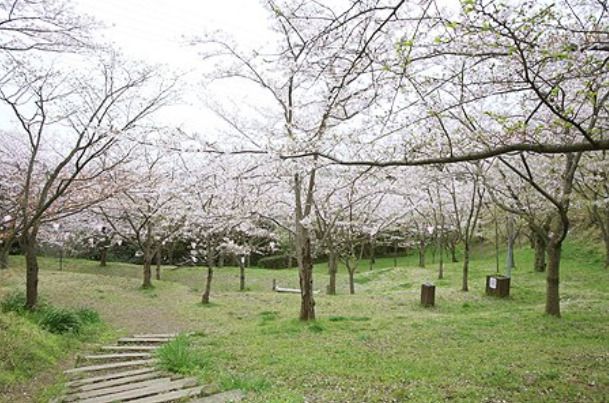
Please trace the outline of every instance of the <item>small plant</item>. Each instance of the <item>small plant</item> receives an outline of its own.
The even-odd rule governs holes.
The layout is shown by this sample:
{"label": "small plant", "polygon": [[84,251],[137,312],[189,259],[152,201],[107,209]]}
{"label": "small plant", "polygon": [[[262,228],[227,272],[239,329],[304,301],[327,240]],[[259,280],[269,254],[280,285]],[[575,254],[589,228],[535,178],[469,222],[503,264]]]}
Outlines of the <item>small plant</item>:
{"label": "small plant", "polygon": [[180,335],[168,343],[160,347],[156,352],[158,360],[158,365],[161,369],[175,373],[187,375],[193,374],[198,369],[205,369],[209,364],[203,355],[199,352],[193,349],[191,344],[189,338],[183,335]]}
{"label": "small plant", "polygon": [[79,333],[83,324],[83,322],[77,312],[70,310],[61,308],[47,307],[40,310],[38,314],[39,319],[38,322],[40,327],[52,333],[58,334],[69,333]]}
{"label": "small plant", "polygon": [[26,298],[24,292],[13,292],[6,297],[0,304],[2,312],[14,312],[20,314],[24,313],[25,309]]}
{"label": "small plant", "polygon": [[76,311],[76,315],[79,317],[83,324],[91,324],[100,323],[101,321],[100,317],[98,312],[90,308],[85,307]]}

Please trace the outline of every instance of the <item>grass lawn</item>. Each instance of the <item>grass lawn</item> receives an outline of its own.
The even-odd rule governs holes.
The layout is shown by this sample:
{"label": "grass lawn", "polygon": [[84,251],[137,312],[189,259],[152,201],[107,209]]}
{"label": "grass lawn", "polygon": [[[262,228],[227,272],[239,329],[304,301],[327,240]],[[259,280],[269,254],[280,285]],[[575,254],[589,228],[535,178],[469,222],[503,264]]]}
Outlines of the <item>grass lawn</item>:
{"label": "grass lawn", "polygon": [[[517,269],[513,272],[511,298],[500,300],[484,296],[484,276],[495,271],[494,257],[488,256],[472,260],[469,293],[459,292],[461,280],[460,263],[447,263],[444,280],[435,281],[437,270],[428,257],[428,269],[415,268],[416,255],[398,259],[398,268],[393,268],[393,259],[378,259],[372,271],[365,260],[356,276],[356,295],[349,295],[345,270],[340,268],[337,297],[323,294],[328,278],[323,264],[315,268],[316,287],[323,291],[316,297],[318,321],[308,324],[298,323],[299,295],[273,293],[270,288],[274,278],[280,286],[298,287],[296,270],[275,271],[251,268],[246,271],[248,292],[239,292],[238,268],[219,268],[215,272],[210,306],[198,304],[205,273],[205,268],[163,268],[162,280],[151,290],[140,290],[141,267],[110,263],[107,268],[99,268],[96,262],[68,259],[60,273],[55,259],[41,259],[40,294],[57,306],[96,308],[117,334],[141,332],[196,331],[190,342],[197,358],[196,374],[219,389],[241,388],[248,391],[248,402],[412,401],[417,402],[455,401],[464,402],[606,402],[609,398],[609,272],[602,269],[602,257],[581,245],[566,245],[561,272],[562,319],[544,316],[545,274],[531,272],[533,255],[527,247],[516,251]],[[11,270],[0,273],[0,294],[23,286],[23,260],[13,256]],[[418,304],[421,283],[430,280],[436,283],[436,307],[425,309]],[[484,255],[479,250],[473,258]]]}

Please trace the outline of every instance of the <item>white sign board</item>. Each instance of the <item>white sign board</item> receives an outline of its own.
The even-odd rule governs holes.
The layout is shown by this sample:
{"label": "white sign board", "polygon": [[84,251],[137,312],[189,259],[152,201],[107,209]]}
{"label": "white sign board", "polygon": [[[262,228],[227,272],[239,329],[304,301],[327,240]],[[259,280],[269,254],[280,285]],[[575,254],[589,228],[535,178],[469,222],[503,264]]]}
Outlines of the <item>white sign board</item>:
{"label": "white sign board", "polygon": [[489,280],[489,287],[492,289],[496,289],[497,287],[497,283],[496,278],[492,277]]}

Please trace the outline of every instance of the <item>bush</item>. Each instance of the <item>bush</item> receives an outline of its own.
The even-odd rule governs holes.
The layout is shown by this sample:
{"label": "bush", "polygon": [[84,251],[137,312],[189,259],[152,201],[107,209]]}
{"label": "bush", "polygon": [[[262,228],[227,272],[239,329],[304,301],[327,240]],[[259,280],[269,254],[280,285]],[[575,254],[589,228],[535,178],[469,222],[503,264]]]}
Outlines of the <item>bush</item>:
{"label": "bush", "polygon": [[1,311],[5,313],[8,312],[14,312],[20,314],[24,313],[25,309],[26,297],[23,292],[13,292],[0,302]]}
{"label": "bush", "polygon": [[[259,259],[257,264],[260,267],[268,269],[284,269],[289,268],[289,263],[290,255],[273,255],[275,256],[270,256]],[[291,263],[296,264],[295,259]]]}
{"label": "bush", "polygon": [[39,318],[38,322],[40,327],[52,333],[61,334],[70,332],[73,333],[79,333],[83,324],[83,322],[77,313],[77,312],[71,310],[60,308],[49,307],[40,310],[38,314]]}
{"label": "bush", "polygon": [[101,320],[98,313],[94,310],[89,308],[82,308],[78,310],[74,310],[54,307],[44,302],[39,302],[35,311],[29,311],[25,309],[26,296],[21,292],[14,292],[0,302],[1,312],[13,312],[28,319],[37,324],[43,329],[56,334],[71,333],[78,334],[84,325],[99,323]]}

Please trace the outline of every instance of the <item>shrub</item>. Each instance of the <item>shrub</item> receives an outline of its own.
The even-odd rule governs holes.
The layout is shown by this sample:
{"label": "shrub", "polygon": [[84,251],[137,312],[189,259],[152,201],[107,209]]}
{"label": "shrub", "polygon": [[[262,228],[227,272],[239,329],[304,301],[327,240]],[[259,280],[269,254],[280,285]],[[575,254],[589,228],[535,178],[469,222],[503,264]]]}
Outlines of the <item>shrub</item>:
{"label": "shrub", "polygon": [[47,307],[46,308],[39,310],[38,316],[39,318],[38,322],[40,327],[52,333],[61,334],[70,332],[73,333],[79,333],[83,324],[83,322],[77,312],[70,310],[61,308]]}
{"label": "shrub", "polygon": [[13,292],[6,297],[0,304],[1,309],[3,313],[10,312],[14,312],[20,314],[24,313],[25,309],[26,297],[23,292]]}
{"label": "shrub", "polygon": [[[275,256],[270,256],[259,259],[257,264],[260,267],[268,269],[285,269],[289,267],[289,261],[290,255],[273,255]],[[293,260],[292,264],[295,264],[295,260]]]}

